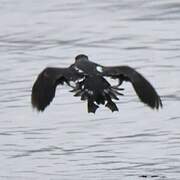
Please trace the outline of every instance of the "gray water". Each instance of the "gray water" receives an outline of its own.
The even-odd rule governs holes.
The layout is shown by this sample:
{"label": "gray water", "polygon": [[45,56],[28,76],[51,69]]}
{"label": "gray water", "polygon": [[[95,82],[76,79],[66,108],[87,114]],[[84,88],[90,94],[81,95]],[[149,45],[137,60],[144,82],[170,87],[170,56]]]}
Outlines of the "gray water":
{"label": "gray water", "polygon": [[[180,179],[180,65],[180,0],[92,0],[31,0],[27,1],[19,0],[0,0],[0,7],[0,115],[0,179],[17,180],[101,180],[139,180],[143,179],[174,180]],[[81,101],[70,92],[68,86],[58,87],[55,99],[43,114],[32,110],[30,102],[31,88],[39,72],[47,66],[55,66],[64,67],[68,66],[74,61],[74,57],[80,53],[86,53],[91,60],[106,65],[128,65],[134,67],[150,81],[161,95],[164,106],[162,110],[154,111],[140,103],[130,84],[122,84],[125,89],[125,96],[118,101],[119,112],[112,113],[102,106],[95,115],[87,113],[86,103]]]}

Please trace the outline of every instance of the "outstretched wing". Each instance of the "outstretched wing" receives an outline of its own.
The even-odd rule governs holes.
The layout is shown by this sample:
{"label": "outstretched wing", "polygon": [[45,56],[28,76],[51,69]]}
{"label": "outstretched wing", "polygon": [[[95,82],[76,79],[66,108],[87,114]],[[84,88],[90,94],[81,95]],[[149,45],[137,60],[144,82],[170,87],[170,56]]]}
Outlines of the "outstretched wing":
{"label": "outstretched wing", "polygon": [[157,93],[153,86],[138,72],[132,68],[128,66],[117,66],[113,67],[103,67],[103,73],[102,71],[103,76],[109,76],[113,78],[118,78],[120,82],[127,81],[131,82],[137,94],[141,101],[149,106],[154,109],[154,108],[159,109],[159,107],[162,107],[162,103],[160,97]]}
{"label": "outstretched wing", "polygon": [[45,68],[38,76],[33,86],[32,91],[31,100],[32,106],[38,110],[39,111],[44,111],[45,108],[50,104],[53,99],[54,98],[57,85],[67,83],[69,86],[69,82],[72,81],[76,81],[80,76],[74,69],[70,67],[68,68],[59,68],[47,67],[49,68]]}

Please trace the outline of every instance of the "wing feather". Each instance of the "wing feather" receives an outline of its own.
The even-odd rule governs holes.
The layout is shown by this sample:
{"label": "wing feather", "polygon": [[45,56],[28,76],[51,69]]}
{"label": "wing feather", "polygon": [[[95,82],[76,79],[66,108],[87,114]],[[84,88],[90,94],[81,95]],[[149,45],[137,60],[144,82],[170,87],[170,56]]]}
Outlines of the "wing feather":
{"label": "wing feather", "polygon": [[31,102],[33,107],[35,108],[39,111],[44,111],[45,108],[50,104],[53,99],[54,98],[57,85],[62,84],[65,82],[69,85],[69,81],[74,81],[79,77],[75,71],[69,67],[70,68],[59,68],[47,67],[49,68],[45,68],[38,76],[32,88]]}
{"label": "wing feather", "polygon": [[154,108],[159,109],[159,107],[162,107],[162,102],[159,95],[158,94],[153,86],[138,72],[134,69],[128,66],[116,66],[112,67],[103,67],[103,75],[105,76],[109,76],[113,78],[117,78],[121,81],[127,81],[131,82],[133,86],[136,93],[141,101],[149,106],[154,109]]}

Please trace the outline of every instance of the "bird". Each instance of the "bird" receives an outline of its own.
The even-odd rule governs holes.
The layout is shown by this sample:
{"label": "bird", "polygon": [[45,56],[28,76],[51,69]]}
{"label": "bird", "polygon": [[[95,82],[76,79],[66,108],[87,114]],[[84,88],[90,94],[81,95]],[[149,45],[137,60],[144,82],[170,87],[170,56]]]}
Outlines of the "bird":
{"label": "bird", "polygon": [[[31,101],[32,107],[38,110],[43,112],[50,103],[51,103],[55,96],[57,86],[66,84],[71,88],[70,92],[74,93],[74,97],[79,96],[82,101],[87,101],[87,109],[88,113],[95,113],[101,104],[108,108],[113,112],[118,111],[118,107],[114,101],[119,100],[119,96],[123,96],[124,89],[120,87],[123,82],[130,82],[132,85],[140,101],[148,106],[153,109],[158,109],[163,107],[163,105],[160,97],[153,86],[151,84],[144,76],[133,68],[129,66],[104,66],[89,60],[88,56],[84,54],[80,54],[75,57],[74,63],[69,66],[65,68],[50,67],[46,67],[38,76],[34,83],[32,88]],[[108,77],[119,81],[117,85],[112,85],[107,79]]]}

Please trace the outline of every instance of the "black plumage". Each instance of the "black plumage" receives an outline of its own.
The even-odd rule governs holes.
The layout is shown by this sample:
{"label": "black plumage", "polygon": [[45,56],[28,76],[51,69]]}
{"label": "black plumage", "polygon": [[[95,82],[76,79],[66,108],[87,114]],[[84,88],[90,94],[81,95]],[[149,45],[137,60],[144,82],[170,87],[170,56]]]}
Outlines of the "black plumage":
{"label": "black plumage", "polygon": [[[74,96],[80,96],[82,100],[87,100],[88,113],[89,112],[95,113],[98,108],[100,104],[104,105],[112,111],[118,111],[117,105],[112,100],[119,100],[118,95],[123,95],[120,91],[124,90],[118,87],[125,81],[129,81],[133,86],[136,93],[141,101],[146,104],[150,107],[154,109],[158,109],[163,106],[160,97],[152,85],[138,72],[134,69],[128,66],[113,66],[111,67],[105,66],[89,61],[88,56],[82,54],[75,57],[75,63],[67,68],[52,68],[54,67],[45,68],[39,75],[33,86],[31,100],[33,107],[40,111],[44,111],[45,108],[50,104],[54,97],[57,85],[66,83],[66,84],[74,89],[70,91],[75,93]],[[114,79],[118,79],[119,83],[117,86],[112,86],[104,77],[110,77]],[[71,85],[71,80],[76,84],[73,88]]]}

